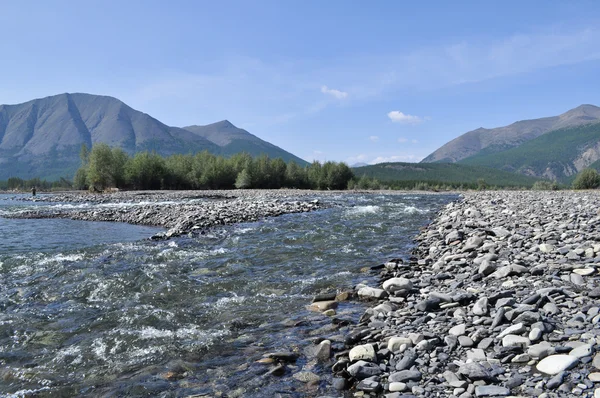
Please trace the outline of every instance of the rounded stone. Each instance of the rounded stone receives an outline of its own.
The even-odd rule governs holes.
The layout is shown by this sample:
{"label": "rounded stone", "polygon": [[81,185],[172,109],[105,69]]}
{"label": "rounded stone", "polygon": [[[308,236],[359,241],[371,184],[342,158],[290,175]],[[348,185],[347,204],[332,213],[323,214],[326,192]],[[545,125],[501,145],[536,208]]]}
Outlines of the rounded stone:
{"label": "rounded stone", "polygon": [[543,373],[550,375],[554,375],[571,368],[573,366],[578,362],[578,358],[570,355],[560,354],[555,355],[551,355],[541,360],[536,366],[537,370]]}
{"label": "rounded stone", "polygon": [[349,353],[349,357],[351,361],[363,360],[373,362],[377,359],[375,351],[373,345],[369,344],[360,345],[355,347],[351,349]]}

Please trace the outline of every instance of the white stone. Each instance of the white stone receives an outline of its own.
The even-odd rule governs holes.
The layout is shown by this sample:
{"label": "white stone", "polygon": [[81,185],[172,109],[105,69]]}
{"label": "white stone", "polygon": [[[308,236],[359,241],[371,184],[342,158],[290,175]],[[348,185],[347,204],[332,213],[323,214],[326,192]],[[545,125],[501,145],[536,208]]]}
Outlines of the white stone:
{"label": "white stone", "polygon": [[593,372],[588,375],[588,379],[593,382],[600,382],[600,373],[598,372]]}
{"label": "white stone", "polygon": [[349,357],[351,361],[362,360],[373,362],[376,360],[376,353],[372,344],[365,344],[361,345],[355,347],[351,349],[349,353]]}
{"label": "white stone", "polygon": [[573,272],[582,276],[587,276],[592,274],[596,271],[595,270],[594,268],[579,268],[581,269],[577,269],[573,270]]}
{"label": "white stone", "polygon": [[467,357],[468,361],[469,359],[475,362],[485,361],[487,358],[485,353],[484,350],[475,348],[468,351],[467,352]]}
{"label": "white stone", "polygon": [[575,348],[569,352],[569,355],[577,358],[581,358],[592,355],[592,345],[588,344],[584,344]]}
{"label": "white stone", "polygon": [[502,342],[503,347],[520,347],[527,348],[530,344],[530,340],[526,337],[515,335],[507,335],[503,337]]}
{"label": "white stone", "polygon": [[548,253],[552,252],[554,250],[554,246],[550,244],[540,244],[539,247],[539,249],[541,252]]}
{"label": "white stone", "polygon": [[389,391],[392,392],[401,392],[406,390],[408,388],[407,387],[406,383],[400,382],[393,382],[389,384]]}
{"label": "white stone", "polygon": [[385,281],[382,286],[385,291],[389,292],[404,291],[408,291],[412,290],[413,286],[412,282],[408,279],[399,277],[395,277]]}
{"label": "white stone", "polygon": [[543,333],[541,329],[537,328],[532,328],[528,336],[531,341],[537,341],[541,339]]}
{"label": "white stone", "polygon": [[387,347],[390,351],[395,352],[399,351],[402,345],[412,346],[413,344],[411,339],[407,337],[399,337],[395,336],[397,337],[391,337],[388,341]]}
{"label": "white stone", "polygon": [[358,290],[358,296],[364,298],[376,298],[378,299],[387,297],[387,292],[383,291],[385,290],[369,287],[363,287]]}
{"label": "white stone", "polygon": [[570,368],[578,362],[578,358],[568,355],[562,354],[558,354],[549,356],[541,360],[536,366],[537,370],[543,373],[550,375],[555,375]]}
{"label": "white stone", "polygon": [[512,325],[503,330],[498,336],[500,339],[507,335],[512,334],[519,334],[524,332],[525,330],[523,323],[518,323],[514,325]]}
{"label": "white stone", "polygon": [[451,328],[448,332],[450,335],[458,337],[464,335],[466,332],[466,325],[464,324],[460,324]]}

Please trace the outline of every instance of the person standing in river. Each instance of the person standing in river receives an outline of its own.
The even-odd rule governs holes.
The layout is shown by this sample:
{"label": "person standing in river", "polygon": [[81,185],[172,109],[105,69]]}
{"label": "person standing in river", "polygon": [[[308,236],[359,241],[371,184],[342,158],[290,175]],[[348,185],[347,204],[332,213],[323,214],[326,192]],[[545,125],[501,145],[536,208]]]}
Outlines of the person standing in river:
{"label": "person standing in river", "polygon": [[32,196],[35,197],[36,195],[36,188],[35,186],[31,188]]}

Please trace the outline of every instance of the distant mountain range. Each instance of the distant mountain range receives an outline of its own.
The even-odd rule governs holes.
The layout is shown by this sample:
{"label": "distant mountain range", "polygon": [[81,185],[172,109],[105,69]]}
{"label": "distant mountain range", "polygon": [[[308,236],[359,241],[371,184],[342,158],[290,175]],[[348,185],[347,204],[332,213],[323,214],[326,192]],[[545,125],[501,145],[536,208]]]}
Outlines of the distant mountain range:
{"label": "distant mountain range", "polygon": [[226,120],[204,126],[190,126],[182,128],[169,126],[150,116],[134,109],[114,97],[77,93],[59,95],[33,100],[19,105],[0,105],[0,181],[14,176],[24,178],[39,177],[53,179],[60,177],[71,177],[80,165],[79,153],[82,143],[89,148],[100,141],[114,147],[120,147],[130,154],[148,150],[166,156],[179,153],[184,154],[206,150],[214,154],[228,156],[244,151],[254,156],[265,154],[273,158],[280,157],[287,162],[293,160],[302,165],[307,164],[304,160],[237,127]]}
{"label": "distant mountain range", "polygon": [[491,129],[480,128],[466,133],[447,143],[425,158],[421,163],[458,163],[479,167],[483,166],[526,175],[562,181],[566,181],[575,174],[585,168],[599,166],[600,156],[600,108],[593,105],[582,105],[558,116],[516,122],[508,126]]}

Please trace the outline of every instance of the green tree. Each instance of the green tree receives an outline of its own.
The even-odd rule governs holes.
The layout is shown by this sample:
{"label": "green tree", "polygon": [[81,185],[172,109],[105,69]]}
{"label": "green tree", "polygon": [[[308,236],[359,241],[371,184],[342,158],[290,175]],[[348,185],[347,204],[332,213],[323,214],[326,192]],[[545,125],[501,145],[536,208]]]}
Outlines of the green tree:
{"label": "green tree", "polygon": [[113,184],[117,187],[121,188],[125,186],[126,182],[125,171],[125,165],[129,159],[127,153],[120,148],[112,148],[111,154],[112,156],[112,178]]}
{"label": "green tree", "polygon": [[89,155],[89,163],[87,173],[87,179],[90,189],[97,190],[102,190],[114,184],[114,180],[113,171],[114,173],[112,150],[107,144],[99,143],[94,145]]}
{"label": "green tree", "polygon": [[290,188],[304,189],[309,187],[306,169],[302,168],[296,162],[292,161],[286,165],[285,180],[284,185]]}
{"label": "green tree", "polygon": [[246,189],[251,187],[251,178],[249,173],[247,169],[243,169],[237,176],[235,183],[235,187],[238,189]]}
{"label": "green tree", "polygon": [[136,189],[144,190],[145,189],[157,190],[163,188],[163,182],[166,172],[165,162],[163,158],[155,153],[143,152],[138,152],[134,157],[129,159],[125,165],[125,174],[127,182]]}
{"label": "green tree", "polygon": [[76,190],[87,190],[89,187],[87,180],[87,175],[88,173],[87,166],[81,166],[77,171],[75,174],[73,183]]}
{"label": "green tree", "polygon": [[583,170],[578,174],[573,182],[572,187],[577,190],[590,189],[595,189],[600,187],[600,176],[595,169],[588,168]]}

